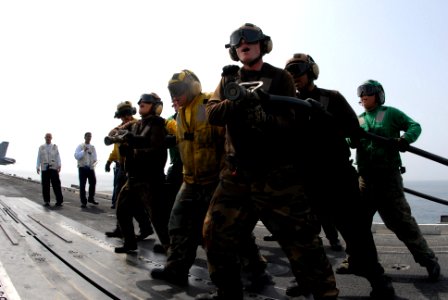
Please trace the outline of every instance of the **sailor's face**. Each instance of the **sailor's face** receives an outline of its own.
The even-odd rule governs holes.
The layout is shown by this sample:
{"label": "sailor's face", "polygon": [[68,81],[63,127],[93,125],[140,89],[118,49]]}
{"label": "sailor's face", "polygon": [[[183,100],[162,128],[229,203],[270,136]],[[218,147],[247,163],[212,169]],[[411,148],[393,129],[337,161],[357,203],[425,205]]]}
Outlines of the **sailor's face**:
{"label": "sailor's face", "polygon": [[147,116],[151,111],[152,105],[151,103],[141,102],[140,101],[139,108],[139,114],[142,116]]}
{"label": "sailor's face", "polygon": [[376,98],[375,100],[375,95],[370,95],[370,96],[363,94],[360,98],[360,103],[364,108],[367,111],[369,111],[377,107]]}
{"label": "sailor's face", "polygon": [[238,47],[236,47],[236,52],[240,61],[244,64],[248,63],[253,61],[260,56],[261,52],[260,43],[259,41],[252,43],[248,43],[243,39],[242,39]]}
{"label": "sailor's face", "polygon": [[306,73],[299,76],[295,76],[292,74],[293,76],[296,89],[300,92],[306,91],[310,83],[307,73]]}

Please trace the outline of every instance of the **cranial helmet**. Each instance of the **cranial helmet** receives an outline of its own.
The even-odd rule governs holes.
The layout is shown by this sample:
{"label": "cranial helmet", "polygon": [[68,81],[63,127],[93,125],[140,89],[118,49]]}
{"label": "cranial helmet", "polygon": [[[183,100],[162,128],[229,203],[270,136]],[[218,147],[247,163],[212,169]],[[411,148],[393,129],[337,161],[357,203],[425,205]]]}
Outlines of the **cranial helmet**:
{"label": "cranial helmet", "polygon": [[246,23],[240,27],[231,34],[229,43],[224,46],[229,49],[230,58],[235,61],[239,61],[238,54],[237,56],[236,49],[240,44],[243,38],[247,43],[251,43],[260,42],[261,50],[261,55],[272,52],[273,45],[270,36],[265,35],[259,27],[250,23]]}
{"label": "cranial helmet", "polygon": [[139,104],[143,102],[144,103],[153,104],[152,112],[159,117],[162,112],[163,108],[163,103],[160,97],[155,93],[151,93],[149,94],[142,94],[138,103]]}
{"label": "cranial helmet", "polygon": [[375,80],[369,79],[362,84],[358,87],[357,92],[358,97],[360,97],[364,95],[370,96],[375,95],[377,95],[376,100],[379,105],[383,105],[385,102],[385,93],[383,87],[379,82]]}
{"label": "cranial helmet", "polygon": [[169,81],[168,84],[168,88],[172,97],[177,97],[182,95],[186,93],[192,98],[193,98],[200,94],[202,90],[202,87],[198,77],[190,70],[184,69],[179,73],[175,73]]}
{"label": "cranial helmet", "polygon": [[129,101],[125,101],[120,103],[117,105],[117,110],[115,113],[114,119],[115,118],[119,118],[128,115],[135,115],[136,113],[136,108],[134,107],[132,107],[132,103]]}
{"label": "cranial helmet", "polygon": [[294,76],[300,76],[306,73],[308,73],[310,79],[314,80],[318,78],[319,74],[319,68],[311,56],[303,53],[295,53],[293,57],[288,60],[286,64],[285,69],[289,72]]}

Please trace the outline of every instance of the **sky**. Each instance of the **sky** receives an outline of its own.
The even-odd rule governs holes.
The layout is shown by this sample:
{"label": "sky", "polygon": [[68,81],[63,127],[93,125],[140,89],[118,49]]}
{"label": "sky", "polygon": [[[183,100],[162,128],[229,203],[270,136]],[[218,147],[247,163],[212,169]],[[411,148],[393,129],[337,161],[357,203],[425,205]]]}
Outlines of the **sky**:
{"label": "sky", "polygon": [[[441,90],[448,78],[448,28],[446,24],[447,0],[379,0],[373,1],[355,0],[227,1],[191,1],[43,0],[2,0],[0,4],[0,131],[0,141],[10,141],[7,156],[17,159],[16,165],[0,166],[0,171],[21,175],[34,174],[38,147],[44,143],[44,134],[50,131],[53,135],[53,141],[60,149],[62,164],[61,176],[77,173],[74,151],[83,140],[85,131],[93,132],[92,143],[97,148],[98,160],[97,175],[105,175],[104,166],[112,147],[103,145],[104,136],[121,121],[113,118],[118,103],[128,100],[136,104],[141,94],[155,92],[160,95],[165,104],[162,116],[169,117],[173,112],[167,86],[172,74],[189,68],[200,78],[204,91],[212,92],[218,83],[223,66],[237,63],[231,60],[225,45],[233,31],[246,22],[259,26],[273,41],[273,51],[263,57],[266,62],[281,68],[294,53],[306,53],[312,56],[320,68],[320,76],[315,82],[319,87],[341,91],[357,114],[363,111],[356,93],[357,87],[368,78],[382,82],[386,95],[386,105],[397,107],[420,124],[423,130],[421,136],[413,146],[447,158],[448,141],[445,131],[448,127],[448,96]],[[448,167],[406,152],[401,156],[407,169],[404,180],[448,180]]]}

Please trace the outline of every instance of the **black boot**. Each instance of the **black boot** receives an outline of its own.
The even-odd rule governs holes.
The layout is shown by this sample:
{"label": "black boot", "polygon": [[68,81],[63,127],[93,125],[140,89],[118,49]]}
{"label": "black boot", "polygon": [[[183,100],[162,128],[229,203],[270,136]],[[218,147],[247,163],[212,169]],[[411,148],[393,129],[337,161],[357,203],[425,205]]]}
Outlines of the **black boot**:
{"label": "black boot", "polygon": [[437,258],[433,258],[425,264],[428,274],[428,279],[433,282],[435,282],[439,280],[441,269]]}
{"label": "black boot", "polygon": [[386,275],[382,275],[374,279],[369,279],[372,289],[370,296],[372,299],[385,300],[390,300],[395,299],[395,291],[390,278]]}
{"label": "black boot", "polygon": [[181,286],[185,286],[188,285],[188,274],[186,274],[164,267],[166,268],[156,268],[151,271],[151,274],[152,278],[156,279],[163,280],[170,283]]}
{"label": "black boot", "polygon": [[134,253],[136,252],[138,248],[136,243],[130,244],[125,243],[122,247],[116,247],[115,249],[115,253]]}
{"label": "black boot", "polygon": [[105,235],[108,237],[113,237],[122,238],[123,236],[121,231],[118,226],[117,228],[116,226],[115,230],[109,232],[105,232]]}

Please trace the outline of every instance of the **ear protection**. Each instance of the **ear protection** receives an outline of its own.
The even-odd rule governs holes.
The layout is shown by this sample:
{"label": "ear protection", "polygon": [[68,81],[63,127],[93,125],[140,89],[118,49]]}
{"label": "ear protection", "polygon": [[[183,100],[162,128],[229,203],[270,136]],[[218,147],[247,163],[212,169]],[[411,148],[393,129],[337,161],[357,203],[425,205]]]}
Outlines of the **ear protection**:
{"label": "ear protection", "polygon": [[148,94],[143,94],[140,99],[138,103],[139,105],[141,101],[142,102],[146,103],[153,104],[151,111],[151,113],[156,114],[154,115],[160,116],[162,112],[163,108],[163,103],[161,99],[155,92]]}
{"label": "ear protection", "polygon": [[306,55],[308,56],[308,63],[310,64],[310,68],[312,77],[314,80],[318,78],[319,74],[319,68],[318,66],[310,55]]}

